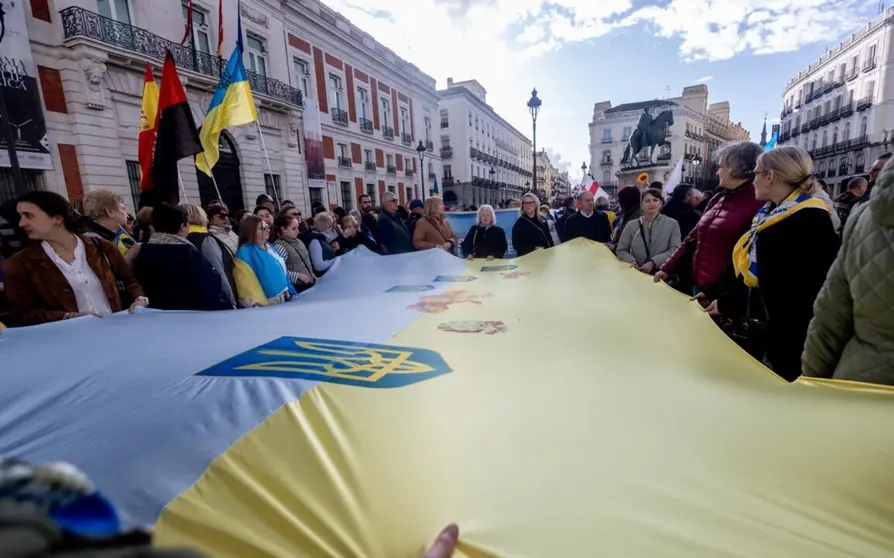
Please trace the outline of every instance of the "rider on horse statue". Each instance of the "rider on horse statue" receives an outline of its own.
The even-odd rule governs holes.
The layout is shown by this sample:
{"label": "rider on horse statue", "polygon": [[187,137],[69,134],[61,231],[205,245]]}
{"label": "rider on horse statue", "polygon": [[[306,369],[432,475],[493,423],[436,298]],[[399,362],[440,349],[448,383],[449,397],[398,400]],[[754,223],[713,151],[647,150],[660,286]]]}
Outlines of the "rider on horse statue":
{"label": "rider on horse statue", "polygon": [[649,136],[649,131],[653,118],[650,114],[648,108],[644,108],[643,113],[640,117],[639,121],[637,125],[637,129],[640,134],[640,138],[645,141]]}

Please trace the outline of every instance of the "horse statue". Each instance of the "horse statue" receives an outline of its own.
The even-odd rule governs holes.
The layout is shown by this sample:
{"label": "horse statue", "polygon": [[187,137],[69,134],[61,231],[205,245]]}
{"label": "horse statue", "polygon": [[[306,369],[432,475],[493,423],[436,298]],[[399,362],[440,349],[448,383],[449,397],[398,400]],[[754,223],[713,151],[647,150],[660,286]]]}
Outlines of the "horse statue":
{"label": "horse statue", "polygon": [[666,145],[670,148],[670,143],[667,139],[667,131],[674,123],[673,112],[668,110],[660,113],[652,120],[648,126],[648,132],[644,135],[640,129],[634,130],[630,137],[622,159],[623,162],[635,163],[637,156],[643,148],[649,147],[649,162],[651,165],[655,147]]}

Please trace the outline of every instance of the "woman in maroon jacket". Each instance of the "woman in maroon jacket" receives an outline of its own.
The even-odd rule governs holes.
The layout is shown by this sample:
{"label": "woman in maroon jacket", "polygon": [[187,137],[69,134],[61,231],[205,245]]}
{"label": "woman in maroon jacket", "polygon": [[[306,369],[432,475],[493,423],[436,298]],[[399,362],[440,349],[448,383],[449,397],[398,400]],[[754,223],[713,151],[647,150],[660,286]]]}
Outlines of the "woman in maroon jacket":
{"label": "woman in maroon jacket", "polygon": [[654,277],[655,281],[665,280],[683,270],[683,266],[691,265],[691,276],[694,282],[693,294],[704,292],[709,295],[724,276],[726,269],[731,264],[733,246],[749,228],[755,213],[764,204],[754,198],[753,173],[757,159],[763,151],[758,144],[745,141],[729,143],[719,149],[715,157],[718,164],[719,190],[709,203],[697,225],[684,240],[677,250]]}

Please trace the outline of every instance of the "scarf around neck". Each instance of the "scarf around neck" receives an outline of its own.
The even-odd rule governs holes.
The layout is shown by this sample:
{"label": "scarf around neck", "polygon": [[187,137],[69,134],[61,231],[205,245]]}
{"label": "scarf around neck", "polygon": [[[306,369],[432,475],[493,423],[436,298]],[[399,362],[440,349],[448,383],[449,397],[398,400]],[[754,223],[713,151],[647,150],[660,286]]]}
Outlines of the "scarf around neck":
{"label": "scarf around neck", "polygon": [[157,232],[152,234],[147,244],[168,245],[186,245],[193,246],[191,242],[186,238],[179,235],[164,233],[159,233]]}
{"label": "scarf around neck", "polygon": [[742,278],[745,285],[751,288],[757,287],[759,283],[758,276],[757,247],[758,236],[761,231],[778,223],[801,209],[813,207],[829,210],[827,204],[815,196],[796,190],[781,203],[774,207],[771,201],[758,210],[753,219],[751,229],[742,236],[736,244],[733,251],[733,263],[736,275]]}
{"label": "scarf around neck", "polygon": [[254,243],[249,243],[241,246],[236,253],[236,258],[242,260],[252,268],[267,298],[273,298],[287,292],[293,295],[297,293],[288,278],[285,270],[279,259],[275,257],[266,249],[260,247]]}

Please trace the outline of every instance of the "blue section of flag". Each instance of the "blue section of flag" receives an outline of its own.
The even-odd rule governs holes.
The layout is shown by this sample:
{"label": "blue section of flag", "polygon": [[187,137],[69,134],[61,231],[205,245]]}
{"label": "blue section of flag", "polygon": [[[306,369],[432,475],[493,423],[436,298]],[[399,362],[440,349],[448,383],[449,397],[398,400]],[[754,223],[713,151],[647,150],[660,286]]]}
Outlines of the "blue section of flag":
{"label": "blue section of flag", "polygon": [[778,142],[778,131],[773,133],[773,134],[770,140],[765,144],[764,149],[765,152],[770,150],[776,147]]}

